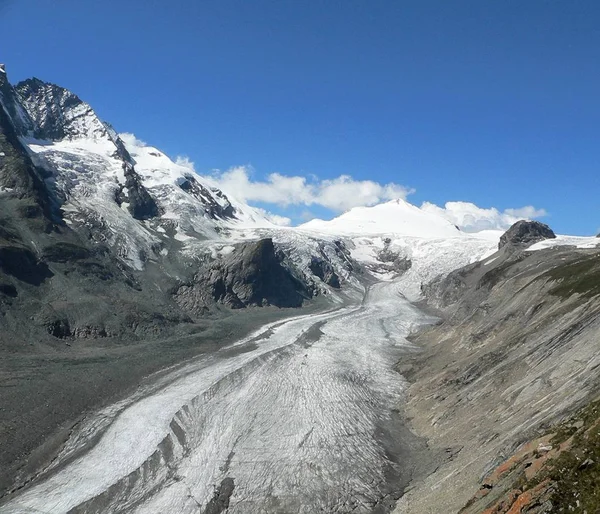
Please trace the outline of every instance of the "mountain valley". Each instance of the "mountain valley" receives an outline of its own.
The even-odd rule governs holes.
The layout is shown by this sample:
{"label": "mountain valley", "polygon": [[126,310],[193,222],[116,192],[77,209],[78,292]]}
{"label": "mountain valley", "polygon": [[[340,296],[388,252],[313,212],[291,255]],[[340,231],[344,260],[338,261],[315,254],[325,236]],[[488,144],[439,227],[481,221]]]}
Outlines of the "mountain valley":
{"label": "mountain valley", "polygon": [[270,214],[236,199],[214,181],[129,134],[119,134],[73,92],[34,78],[11,86],[2,66],[0,82],[0,513],[192,512],[204,514],[318,512],[358,513],[521,512],[593,512],[594,492],[565,504],[560,473],[535,475],[530,468],[548,470],[539,460],[564,423],[577,427],[569,435],[575,457],[567,477],[594,476],[600,463],[592,459],[580,470],[585,443],[597,426],[588,413],[599,394],[600,374],[598,327],[600,276],[598,238],[557,235],[541,222],[520,220],[507,231],[464,232],[443,217],[398,199],[370,207],[357,207],[329,221],[313,220],[296,227],[279,226]]}

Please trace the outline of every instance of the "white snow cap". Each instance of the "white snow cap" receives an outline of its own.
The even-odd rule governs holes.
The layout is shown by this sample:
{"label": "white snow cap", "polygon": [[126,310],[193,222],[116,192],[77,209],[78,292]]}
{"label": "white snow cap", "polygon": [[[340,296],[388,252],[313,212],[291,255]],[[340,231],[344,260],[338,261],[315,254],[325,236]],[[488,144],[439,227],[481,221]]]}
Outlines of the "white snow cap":
{"label": "white snow cap", "polygon": [[0,62],[0,73],[2,73],[6,74],[6,69],[5,64],[1,64]]}
{"label": "white snow cap", "polygon": [[414,205],[402,199],[397,199],[370,207],[356,207],[338,217],[328,221],[318,219],[312,220],[299,227],[303,229],[320,232],[344,234],[381,234],[385,233],[428,238],[435,238],[456,237],[462,235],[457,227],[443,217],[433,213],[425,211]]}

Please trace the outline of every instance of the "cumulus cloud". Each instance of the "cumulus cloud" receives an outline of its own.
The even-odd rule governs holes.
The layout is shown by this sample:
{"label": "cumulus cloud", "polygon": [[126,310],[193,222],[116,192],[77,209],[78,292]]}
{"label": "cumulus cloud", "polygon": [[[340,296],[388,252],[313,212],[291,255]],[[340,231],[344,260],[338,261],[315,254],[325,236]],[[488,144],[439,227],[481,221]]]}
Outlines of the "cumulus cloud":
{"label": "cumulus cloud", "polygon": [[191,171],[195,172],[194,162],[190,160],[189,157],[185,156],[177,156],[175,160],[176,164],[185,168],[187,168]]}
{"label": "cumulus cloud", "polygon": [[542,217],[548,215],[544,209],[537,209],[532,206],[527,206],[519,208],[512,208],[501,211],[495,208],[482,208],[472,203],[468,202],[454,201],[456,202],[447,202],[443,208],[429,202],[424,202],[421,207],[422,210],[439,215],[451,222],[466,232],[475,232],[483,230],[505,230],[518,220],[525,219],[533,219]]}
{"label": "cumulus cloud", "polygon": [[226,171],[213,174],[212,178],[220,188],[242,201],[267,203],[285,207],[292,205],[319,205],[335,211],[342,212],[357,206],[367,206],[374,205],[382,201],[400,198],[405,199],[413,190],[394,183],[389,183],[384,185],[368,180],[355,180],[348,175],[342,175],[334,179],[320,180],[316,178],[309,180],[305,177],[299,176],[288,176],[277,173],[271,173],[264,181],[252,179],[252,169],[246,166],[237,166]]}
{"label": "cumulus cloud", "polygon": [[130,133],[121,133],[117,136],[124,142],[126,146],[137,147],[143,147],[148,145],[143,141],[137,138],[134,134]]}
{"label": "cumulus cloud", "polygon": [[292,220],[288,217],[287,217],[272,213],[261,208],[254,207],[254,209],[260,212],[265,218],[273,223],[273,224],[281,226],[291,226]]}
{"label": "cumulus cloud", "polygon": [[[216,171],[210,176],[204,178],[212,184],[238,200],[248,203],[256,202],[274,205],[284,208],[292,206],[321,206],[336,212],[343,212],[357,206],[371,206],[382,202],[400,198],[404,199],[415,190],[395,183],[382,184],[369,180],[356,180],[348,175],[342,175],[336,178],[320,180],[317,176],[290,176],[277,173],[272,173],[263,180],[258,180],[253,177],[253,169],[248,166],[237,166],[224,171]],[[505,230],[518,220],[540,218],[547,215],[545,210],[529,206],[510,208],[501,211],[496,208],[482,208],[470,202],[455,201],[448,202],[442,207],[426,201],[421,206],[421,210],[441,216],[466,232],[477,232],[483,230]],[[290,218],[259,209],[262,214],[276,224],[284,226],[292,225]],[[194,171],[194,165],[188,157],[180,156],[175,159],[177,164]],[[308,208],[300,214],[303,221],[315,218]]]}

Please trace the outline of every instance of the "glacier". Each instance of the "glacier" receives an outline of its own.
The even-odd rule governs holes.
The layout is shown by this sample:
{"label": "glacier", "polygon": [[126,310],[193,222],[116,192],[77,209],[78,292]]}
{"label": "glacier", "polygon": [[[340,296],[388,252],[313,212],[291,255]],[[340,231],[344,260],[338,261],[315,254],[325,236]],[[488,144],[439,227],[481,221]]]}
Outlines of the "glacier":
{"label": "glacier", "polygon": [[403,382],[392,366],[411,346],[405,337],[419,326],[434,321],[405,300],[393,280],[369,286],[362,301],[319,314],[301,316],[270,325],[209,357],[202,357],[162,378],[151,390],[140,390],[131,398],[106,410],[96,444],[73,460],[66,453],[45,478],[3,507],[5,514],[126,511],[140,513],[173,512],[197,512],[200,505],[207,506],[228,483],[229,513],[291,512],[370,512],[386,498],[401,494],[388,480],[402,473],[402,455],[390,455],[379,435],[402,395]]}

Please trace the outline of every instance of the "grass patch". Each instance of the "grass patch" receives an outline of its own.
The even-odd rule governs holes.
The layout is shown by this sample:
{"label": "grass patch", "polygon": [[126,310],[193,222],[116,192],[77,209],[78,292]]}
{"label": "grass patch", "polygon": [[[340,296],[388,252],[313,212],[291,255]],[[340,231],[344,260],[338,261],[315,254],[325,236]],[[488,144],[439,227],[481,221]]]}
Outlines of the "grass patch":
{"label": "grass patch", "polygon": [[587,298],[600,295],[600,259],[596,256],[592,256],[573,262],[568,263],[557,267],[545,273],[542,277],[547,277],[559,283],[549,291],[551,295],[567,298],[575,294],[579,294]]}

